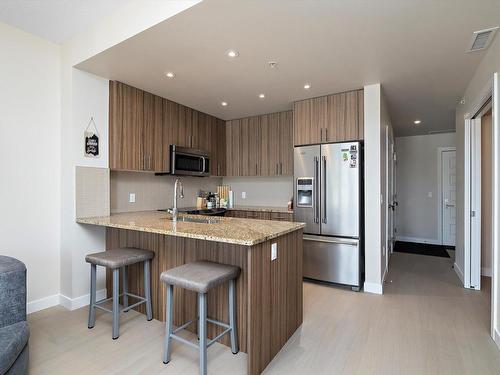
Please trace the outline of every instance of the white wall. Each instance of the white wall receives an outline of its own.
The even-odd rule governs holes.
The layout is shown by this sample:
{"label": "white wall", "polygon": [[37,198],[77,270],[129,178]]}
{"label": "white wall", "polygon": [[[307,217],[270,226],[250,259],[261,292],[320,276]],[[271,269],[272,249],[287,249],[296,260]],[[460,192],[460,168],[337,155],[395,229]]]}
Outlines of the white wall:
{"label": "white wall", "polygon": [[[235,193],[234,205],[262,206],[287,207],[288,203],[293,196],[293,176],[277,176],[275,177],[223,177],[223,185],[229,185]],[[246,192],[246,199],[242,199],[242,192]]]}
{"label": "white wall", "polygon": [[437,134],[402,137],[396,137],[397,167],[397,195],[399,205],[396,212],[396,223],[398,239],[407,241],[427,243],[441,243],[439,236],[439,218],[441,206],[438,204],[439,190],[438,162],[439,160],[438,147],[455,147],[455,133],[447,133],[445,134]]}
{"label": "white wall", "polygon": [[[493,41],[471,80],[467,87],[463,97],[465,103],[459,105],[456,110],[457,152],[457,235],[456,258],[455,268],[458,274],[462,272],[464,265],[464,202],[465,198],[464,191],[464,157],[465,153],[464,128],[465,123],[464,116],[472,111],[477,101],[484,94],[484,90],[487,89],[493,79],[494,74],[500,72],[500,38],[497,36]],[[500,310],[497,303],[500,299],[500,281],[498,275],[495,275],[493,279],[493,287],[492,292],[494,299],[494,317],[493,326],[496,333],[496,342],[500,348]],[[497,94],[496,108],[494,108],[493,119],[494,125],[498,114],[498,92]],[[500,256],[494,259],[493,267],[500,270]],[[493,162],[498,172],[498,153],[493,155]],[[498,223],[493,222],[493,233],[500,233]],[[494,129],[494,142],[499,142],[498,135],[498,129]],[[498,181],[494,174],[493,179],[496,184],[494,189],[498,189]],[[498,201],[493,203],[498,205]]]}
{"label": "white wall", "polygon": [[[61,251],[60,255],[61,269],[60,285],[61,303],[65,306],[72,309],[88,304],[89,278],[89,268],[84,260],[85,254],[105,249],[105,229],[75,223],[75,169],[76,165],[100,167],[108,167],[107,135],[108,123],[108,80],[77,70],[73,67],[88,58],[192,6],[199,1],[156,1],[134,0],[127,3],[113,14],[97,23],[91,28],[73,38],[61,47],[61,94],[62,98],[61,119],[62,123],[61,140]],[[99,159],[83,158],[83,131],[90,117],[94,116],[101,135],[102,155]],[[104,288],[104,273],[101,269],[98,274],[98,289]]]}
{"label": "white wall", "polygon": [[364,291],[380,294],[383,292],[383,278],[386,272],[386,218],[387,212],[385,199],[387,187],[385,174],[386,154],[386,129],[388,125],[390,137],[392,134],[392,127],[389,114],[380,84],[364,86],[364,138],[365,164],[364,168],[365,178],[365,278]]}
{"label": "white wall", "polygon": [[0,221],[0,254],[16,257],[26,264],[28,279],[28,303],[49,297],[56,300],[59,289],[59,272],[60,194],[59,176],[60,172],[60,112],[61,108],[60,77],[60,50],[59,46],[4,24],[0,22],[0,49],[2,53],[0,75],[0,126],[3,141],[0,150],[0,171],[1,175],[0,194],[2,198]]}

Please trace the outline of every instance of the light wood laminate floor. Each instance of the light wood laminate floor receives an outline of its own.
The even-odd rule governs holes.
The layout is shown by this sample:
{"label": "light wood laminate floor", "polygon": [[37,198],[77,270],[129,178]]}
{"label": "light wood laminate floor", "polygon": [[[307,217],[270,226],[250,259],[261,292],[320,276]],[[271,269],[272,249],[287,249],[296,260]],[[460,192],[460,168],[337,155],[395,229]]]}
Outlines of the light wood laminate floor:
{"label": "light wood laminate floor", "polygon": [[[304,323],[264,372],[268,374],[500,374],[500,352],[489,336],[490,322],[489,278],[483,281],[484,290],[479,292],[462,289],[452,267],[451,259],[398,253],[391,257],[391,267],[383,296],[373,295],[308,283],[304,283]],[[120,339],[111,340],[111,315],[98,312],[95,329],[90,330],[86,328],[87,308],[69,312],[60,306],[29,315],[31,331],[30,346],[31,374],[198,374],[198,358],[195,350],[174,343],[171,363],[166,366],[161,362],[163,326],[159,321],[146,322],[145,316],[132,312],[122,316]],[[244,374],[246,370],[246,354],[232,355],[229,348],[215,343],[209,350],[209,374]]]}

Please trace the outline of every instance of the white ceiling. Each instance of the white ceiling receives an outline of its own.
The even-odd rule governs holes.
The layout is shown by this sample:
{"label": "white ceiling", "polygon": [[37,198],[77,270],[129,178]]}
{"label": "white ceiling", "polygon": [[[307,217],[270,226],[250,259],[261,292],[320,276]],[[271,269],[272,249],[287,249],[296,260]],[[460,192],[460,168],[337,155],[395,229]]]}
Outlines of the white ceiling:
{"label": "white ceiling", "polygon": [[[245,1],[223,0],[205,0],[199,4],[107,50],[80,64],[79,68],[110,79],[119,80],[224,119],[228,119],[289,109],[295,100],[358,88],[371,83],[382,82],[397,135],[423,134],[429,131],[454,128],[455,107],[485,52],[464,53],[473,31],[495,26],[500,22],[500,0],[379,0],[375,1],[357,0],[261,0]],[[65,1],[19,1],[3,0],[0,9],[5,9],[4,4],[36,4],[64,4],[62,14],[74,13],[90,2],[96,14],[110,10],[118,1]],[[224,54],[231,47],[241,52],[237,59],[231,60]],[[269,68],[267,64],[271,59],[280,63],[276,69]],[[170,69],[177,77],[169,80],[163,74]],[[65,26],[54,34],[70,33],[71,27]],[[415,118],[423,120],[419,127],[412,125]],[[266,100],[257,99],[260,92],[266,93]],[[313,86],[307,91],[303,89],[305,81]],[[230,104],[223,108],[220,101],[226,101]],[[77,18],[85,18],[82,12]]]}
{"label": "white ceiling", "polygon": [[91,26],[100,19],[110,14],[115,10],[131,0],[0,0],[0,21],[1,21],[58,44],[63,43],[75,35]]}

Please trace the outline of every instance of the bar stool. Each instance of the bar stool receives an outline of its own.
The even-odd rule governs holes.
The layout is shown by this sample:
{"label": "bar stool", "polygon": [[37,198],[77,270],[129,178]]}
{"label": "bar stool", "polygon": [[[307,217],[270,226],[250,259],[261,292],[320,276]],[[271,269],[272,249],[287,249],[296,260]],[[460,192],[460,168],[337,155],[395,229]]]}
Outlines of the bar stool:
{"label": "bar stool", "polygon": [[[227,333],[230,333],[232,354],[238,354],[236,322],[236,296],[235,289],[236,279],[240,272],[240,267],[207,261],[196,261],[163,272],[159,278],[166,284],[166,330],[163,361],[166,365],[170,361],[171,347],[171,338],[199,350],[200,375],[207,375],[207,348]],[[198,328],[199,344],[197,345],[175,334],[190,325],[193,320],[181,325],[173,330],[173,289],[175,285],[198,293]],[[229,281],[229,325],[207,317],[207,295],[208,291],[222,284]],[[207,342],[207,322],[223,327],[224,331],[213,339]]]}
{"label": "bar stool", "polygon": [[[154,251],[132,248],[120,248],[102,252],[90,254],[85,257],[86,262],[91,264],[91,274],[90,299],[88,325],[89,330],[95,326],[95,309],[97,308],[107,312],[112,313],[112,338],[116,340],[119,336],[119,312],[126,312],[142,303],[146,303],[146,313],[148,321],[152,320],[151,294],[150,285],[150,266],[151,260],[154,256]],[[144,262],[144,284],[145,296],[140,296],[127,292],[127,282],[126,267],[140,262]],[[97,265],[112,269],[113,286],[112,297],[96,302],[96,267]],[[100,305],[112,299],[112,311]],[[122,278],[122,294],[119,294],[119,272],[121,268]],[[130,305],[128,303],[128,297],[133,297],[140,301]],[[119,310],[119,297],[122,297],[123,309]]]}

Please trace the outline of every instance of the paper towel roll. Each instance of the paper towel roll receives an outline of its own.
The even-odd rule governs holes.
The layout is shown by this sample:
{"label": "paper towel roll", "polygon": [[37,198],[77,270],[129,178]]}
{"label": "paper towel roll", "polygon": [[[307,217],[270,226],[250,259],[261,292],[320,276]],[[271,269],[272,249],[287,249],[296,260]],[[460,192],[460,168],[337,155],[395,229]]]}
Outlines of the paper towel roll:
{"label": "paper towel roll", "polygon": [[234,202],[234,193],[233,191],[229,191],[229,202],[228,204],[229,208],[233,208]]}

